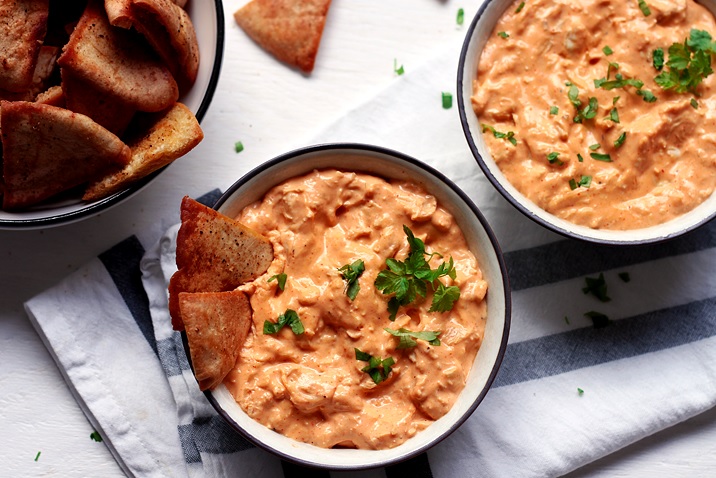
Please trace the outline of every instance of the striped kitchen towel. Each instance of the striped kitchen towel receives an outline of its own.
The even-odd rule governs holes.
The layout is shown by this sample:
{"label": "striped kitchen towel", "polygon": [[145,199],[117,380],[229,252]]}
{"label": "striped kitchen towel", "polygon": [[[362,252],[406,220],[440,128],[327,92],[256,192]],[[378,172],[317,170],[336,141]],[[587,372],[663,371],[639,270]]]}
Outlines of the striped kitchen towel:
{"label": "striped kitchen towel", "polygon": [[[464,141],[456,111],[442,109],[441,93],[455,87],[456,46],[420,67],[410,68],[387,89],[333,123],[309,142],[354,141],[373,143],[403,151],[435,166],[464,189],[486,216],[502,245],[513,290],[513,312],[510,342],[494,386],[469,420],[447,439],[421,456],[387,469],[337,473],[304,469],[284,462],[252,446],[220,420],[195,385],[178,333],[171,331],[166,305],[166,281],[175,268],[173,250],[177,227],[172,228],[154,245],[143,245],[135,238],[127,239],[26,304],[28,313],[86,414],[129,476],[275,477],[304,475],[364,478],[402,476],[447,478],[467,476],[496,477],[559,476],[716,405],[716,221],[664,244],[627,248],[596,246],[557,237],[524,217],[499,196],[480,172]],[[602,276],[609,302],[583,292],[588,280]]]}

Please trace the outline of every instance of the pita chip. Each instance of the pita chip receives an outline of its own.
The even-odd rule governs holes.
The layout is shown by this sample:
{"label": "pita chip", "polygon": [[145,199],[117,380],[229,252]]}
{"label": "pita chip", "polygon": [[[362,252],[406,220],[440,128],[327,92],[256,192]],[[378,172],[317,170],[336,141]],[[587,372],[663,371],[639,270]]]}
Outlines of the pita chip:
{"label": "pita chip", "polygon": [[122,28],[127,29],[131,28],[133,23],[133,17],[131,11],[131,0],[105,0],[104,3],[108,19],[111,25]]}
{"label": "pita chip", "polygon": [[181,292],[219,292],[232,290],[246,281],[253,280],[267,270],[273,259],[273,247],[269,240],[235,220],[197,202],[186,196],[181,203],[181,226],[177,235],[176,262],[178,269],[170,279],[169,290],[169,309],[172,319],[172,324],[175,330],[184,330],[178,297]]}
{"label": "pita chip", "polygon": [[247,296],[241,290],[222,292],[206,292],[190,293],[184,292],[179,294],[179,306],[184,322],[193,369],[201,390],[211,389],[219,385],[234,366],[251,327],[252,321],[252,313]]}
{"label": "pita chip", "polygon": [[259,45],[278,59],[309,73],[313,69],[331,0],[253,0],[235,12],[234,17],[238,25]]}
{"label": "pita chip", "polygon": [[117,96],[109,94],[97,88],[92,84],[78,77],[64,67],[61,71],[62,82],[61,86],[64,92],[65,106],[69,110],[86,115],[102,126],[118,136],[122,136],[137,111],[132,107],[120,100]]}
{"label": "pita chip", "polygon": [[62,53],[58,60],[60,67],[69,71],[77,78],[84,80],[105,94],[116,96],[118,100],[139,111],[154,112],[165,110],[173,105],[178,98],[179,93],[177,85],[169,70],[156,56],[141,35],[133,31],[114,27],[110,24],[102,4],[97,0],[90,0]]}
{"label": "pita chip", "polygon": [[35,101],[37,103],[45,104],[58,107],[65,108],[65,104],[64,93],[60,85],[56,85],[49,88],[36,96]]}
{"label": "pita chip", "polygon": [[98,177],[114,166],[128,163],[132,151],[119,138],[87,117],[65,109],[38,103],[1,101],[0,127],[3,150],[3,174],[5,189],[2,208],[9,210],[32,205],[63,191],[85,183]]}
{"label": "pita chip", "polygon": [[0,89],[15,92],[21,92],[27,90],[31,85],[39,52],[46,33],[49,10],[49,0],[2,0],[0,4],[0,56]]}
{"label": "pita chip", "polygon": [[173,107],[150,126],[146,132],[137,139],[128,143],[132,151],[132,156],[130,162],[120,170],[112,172],[106,176],[90,184],[84,193],[83,200],[90,201],[98,200],[123,189],[135,182],[172,162],[190,151],[203,139],[203,133],[193,113],[184,104],[177,103]]}
{"label": "pita chip", "polygon": [[191,20],[186,11],[171,0],[132,0],[132,12],[134,16],[134,26],[147,40],[169,68],[178,84],[181,92],[187,92],[195,82],[199,66],[199,48],[195,31]]}

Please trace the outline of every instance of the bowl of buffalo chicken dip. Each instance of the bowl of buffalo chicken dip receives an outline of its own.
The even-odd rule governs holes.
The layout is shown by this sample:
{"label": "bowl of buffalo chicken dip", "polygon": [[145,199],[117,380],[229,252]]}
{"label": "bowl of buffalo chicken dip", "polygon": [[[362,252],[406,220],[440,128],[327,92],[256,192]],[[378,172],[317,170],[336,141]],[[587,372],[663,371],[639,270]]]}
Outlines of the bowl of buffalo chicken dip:
{"label": "bowl of buffalo chicken dip", "polygon": [[[178,312],[172,312],[175,328],[185,329],[194,372],[211,403],[230,425],[258,446],[299,464],[343,470],[383,466],[417,455],[448,436],[474,412],[494,380],[506,347],[510,322],[510,294],[502,253],[483,215],[463,192],[445,176],[414,158],[383,148],[357,144],[328,144],[297,150],[267,162],[237,181],[211,209],[203,210],[186,198],[182,208],[182,224],[177,241],[177,272],[170,285],[170,297],[178,297]],[[223,281],[222,292],[203,292],[192,286],[205,274],[196,269],[196,258],[207,256],[207,250],[191,249],[195,241],[212,244],[219,238],[228,250],[240,243],[247,256],[235,260],[212,251],[206,267],[217,267],[205,284],[222,275],[238,277],[246,267],[252,272],[230,284]],[[197,315],[214,322],[227,302],[214,304],[222,294],[241,305],[232,307],[246,324],[238,341],[218,346],[210,344],[216,330],[225,335],[225,326],[207,326]],[[228,364],[215,374],[200,367],[206,358],[229,354]],[[196,218],[216,216],[213,227]],[[192,302],[204,304],[192,309]]]}
{"label": "bowl of buffalo chicken dip", "polygon": [[606,244],[639,244],[663,241],[694,229],[716,217],[716,75],[712,74],[711,62],[716,49],[715,1],[673,0],[587,0],[576,2],[565,0],[490,0],[484,3],[471,24],[459,59],[458,100],[463,129],[469,145],[483,171],[498,191],[525,215],[552,230],[569,237]]}

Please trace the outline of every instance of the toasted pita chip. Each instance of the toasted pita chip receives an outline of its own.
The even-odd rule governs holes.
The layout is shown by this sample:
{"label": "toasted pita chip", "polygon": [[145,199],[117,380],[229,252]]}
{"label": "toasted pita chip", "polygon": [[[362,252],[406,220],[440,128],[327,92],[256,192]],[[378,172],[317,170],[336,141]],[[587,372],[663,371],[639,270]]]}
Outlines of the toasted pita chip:
{"label": "toasted pita chip", "polygon": [[178,269],[171,278],[169,286],[169,309],[174,329],[183,331],[184,327],[178,302],[178,295],[182,292],[216,292],[233,290],[242,283],[256,278],[267,270],[273,259],[273,247],[266,238],[236,221],[186,196],[181,203],[181,225],[177,237],[176,262]]}
{"label": "toasted pita chip", "polygon": [[131,12],[131,0],[104,0],[105,10],[107,14],[110,24],[116,27],[127,29],[131,28],[133,24],[133,16]]}
{"label": "toasted pita chip", "polygon": [[132,152],[132,158],[129,164],[118,171],[113,172],[99,180],[89,185],[82,199],[90,201],[98,200],[122,189],[166,165],[189,152],[203,139],[203,133],[193,113],[184,105],[177,102],[174,107],[156,121],[139,139],[128,142]]}
{"label": "toasted pita chip", "polygon": [[39,51],[35,65],[32,80],[25,90],[18,92],[5,91],[0,89],[0,99],[8,101],[33,101],[37,95],[48,88],[50,84],[50,80],[55,70],[57,57],[59,53],[59,48],[51,46],[42,46]]}
{"label": "toasted pita chip", "polygon": [[331,0],[253,0],[234,13],[235,21],[255,42],[278,59],[284,62],[297,67],[307,73],[312,71],[318,50]]}
{"label": "toasted pita chip", "polygon": [[75,28],[58,61],[59,65],[71,72],[74,76],[87,82],[103,93],[117,97],[120,101],[140,111],[155,112],[170,108],[178,98],[178,87],[169,70],[155,56],[141,35],[133,31],[112,27],[99,0],[91,0]]}
{"label": "toasted pita chip", "polygon": [[64,108],[65,106],[64,94],[61,85],[56,85],[49,88],[45,91],[37,95],[34,102],[38,103]]}
{"label": "toasted pita chip", "polygon": [[181,92],[186,92],[194,83],[197,76],[199,64],[199,47],[195,31],[189,15],[180,7],[170,0],[132,0],[132,12],[135,18],[134,27],[141,32],[170,69],[179,86]]}
{"label": "toasted pita chip", "polygon": [[118,136],[122,136],[134,116],[136,109],[120,100],[117,96],[108,94],[97,88],[92,84],[76,76],[69,70],[62,68],[61,73],[66,108],[72,111],[86,115],[102,126]]}
{"label": "toasted pita chip", "polygon": [[242,292],[237,290],[225,292],[208,292],[190,293],[184,292],[179,294],[179,306],[184,322],[190,354],[195,376],[202,391],[213,388],[220,384],[234,366],[251,327],[252,313],[247,296]]}
{"label": "toasted pita chip", "polygon": [[15,92],[21,92],[27,90],[31,85],[40,48],[46,33],[49,8],[49,0],[2,0],[0,4],[0,55],[0,89]]}
{"label": "toasted pita chip", "polygon": [[117,164],[126,164],[130,158],[131,151],[120,139],[85,116],[58,107],[28,102],[11,102],[1,101],[0,127],[3,147],[3,175],[6,189],[3,199],[3,209],[10,210],[34,204],[61,192],[94,179]]}

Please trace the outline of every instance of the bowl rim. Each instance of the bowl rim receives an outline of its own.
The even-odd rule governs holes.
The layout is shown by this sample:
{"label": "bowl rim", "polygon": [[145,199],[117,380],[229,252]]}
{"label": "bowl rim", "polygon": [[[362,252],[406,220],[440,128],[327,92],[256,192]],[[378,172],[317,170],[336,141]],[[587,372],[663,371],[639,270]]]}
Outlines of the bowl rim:
{"label": "bowl rim", "polygon": [[[339,471],[361,470],[387,466],[402,462],[423,453],[448,437],[456,430],[473,414],[492,386],[502,363],[508,343],[512,312],[511,289],[504,256],[496,237],[483,214],[465,192],[441,172],[409,155],[387,148],[369,144],[344,142],[346,143],[324,143],[292,150],[263,163],[245,174],[226,190],[212,207],[217,210],[239,189],[258,175],[284,162],[301,156],[334,151],[338,153],[350,151],[388,157],[416,166],[442,182],[461,199],[477,219],[489,240],[489,247],[494,252],[499,268],[503,291],[504,309],[504,325],[495,361],[492,365],[489,375],[484,385],[468,408],[443,432],[431,441],[403,455],[361,465],[329,465],[317,463],[287,454],[257,439],[243,429],[218,402],[211,390],[205,390],[203,393],[217,413],[238,433],[256,446],[284,460],[307,467]],[[181,334],[186,356],[193,371],[186,334],[183,330]],[[355,171],[360,171],[361,167],[355,167]],[[273,186],[269,186],[264,193],[268,191]]]}
{"label": "bowl rim", "polygon": [[[470,150],[479,166],[494,188],[514,207],[531,220],[547,229],[566,237],[596,244],[623,246],[634,246],[663,243],[699,228],[716,218],[716,209],[699,220],[681,229],[664,234],[659,234],[649,237],[623,240],[595,237],[562,227],[528,209],[519,199],[514,197],[503,185],[483,158],[474,139],[468,120],[465,99],[463,91],[465,85],[467,56],[479,22],[488,7],[501,0],[485,0],[475,15],[466,32],[459,58],[457,72],[457,95],[458,111],[462,128]],[[554,217],[551,213],[543,210],[548,217]],[[624,231],[632,232],[637,230]],[[503,3],[508,4],[507,0]],[[478,130],[477,134],[481,134]]]}
{"label": "bowl rim", "polygon": [[[109,208],[119,204],[141,190],[170,165],[167,165],[146,176],[126,189],[111,195],[77,210],[48,216],[40,218],[24,219],[0,219],[0,229],[12,230],[33,229],[64,225],[79,221],[88,217],[93,216]],[[216,50],[213,57],[214,61],[205,93],[195,115],[196,119],[200,123],[209,108],[217,87],[222,63],[225,44],[225,24],[222,0],[212,0],[215,6],[217,27],[216,38]]]}

